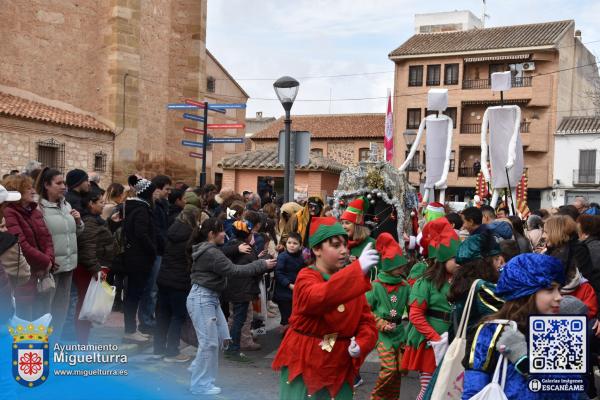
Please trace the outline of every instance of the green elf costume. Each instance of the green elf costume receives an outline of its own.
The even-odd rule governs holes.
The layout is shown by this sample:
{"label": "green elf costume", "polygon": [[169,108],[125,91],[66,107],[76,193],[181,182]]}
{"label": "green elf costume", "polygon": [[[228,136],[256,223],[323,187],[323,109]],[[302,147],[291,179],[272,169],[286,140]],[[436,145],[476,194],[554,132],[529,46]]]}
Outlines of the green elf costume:
{"label": "green elf costume", "polygon": [[[366,206],[369,202],[363,197],[358,197],[349,203],[347,208],[345,209],[340,218],[341,222],[345,220],[357,225],[364,226],[365,220],[364,215]],[[367,244],[371,243],[374,248],[375,246],[375,239],[369,236],[361,240],[354,240],[349,237],[348,246],[350,250],[350,255],[358,258],[362,253]],[[372,281],[377,278],[377,273],[381,267],[381,263],[378,263],[378,265],[370,271],[370,278]]]}
{"label": "green elf costume", "polygon": [[[298,273],[293,292],[293,309],[289,322],[289,327],[272,364],[272,369],[280,371],[280,399],[291,400],[308,399],[328,399],[344,400],[353,398],[353,383],[361,364],[375,346],[377,339],[377,332],[374,319],[366,299],[365,293],[372,289],[370,281],[358,259],[338,271],[330,275],[319,271],[315,265],[304,268]],[[313,248],[331,237],[348,236],[340,223],[334,217],[312,217],[309,233],[309,246]],[[360,348],[359,356],[350,356],[349,351],[353,343]]]}
{"label": "green elf costume", "polygon": [[[450,325],[450,318],[451,306],[447,299],[451,276],[447,275],[445,280],[441,287],[425,276],[418,279],[413,286],[409,298],[409,317],[410,323],[408,327],[407,342],[401,365],[403,371],[411,370],[420,372],[421,392],[418,398],[420,399],[436,367],[436,362],[434,352],[429,342],[441,342],[443,334],[447,332]],[[424,232],[427,236],[427,247],[428,257],[433,260],[432,268],[444,268],[447,261],[455,257],[459,243],[459,239],[456,233],[446,218],[441,218],[428,223]]]}
{"label": "green elf costume", "polygon": [[381,267],[376,280],[372,282],[372,290],[366,294],[374,316],[379,334],[377,346],[380,362],[380,372],[375,386],[371,394],[371,400],[387,400],[398,399],[400,394],[401,375],[400,366],[402,358],[404,344],[406,340],[406,331],[402,323],[402,316],[406,308],[410,291],[410,286],[403,275],[392,275],[391,272],[406,265],[407,261],[400,247],[391,234],[384,232],[379,235],[376,241],[376,249],[381,257]]}

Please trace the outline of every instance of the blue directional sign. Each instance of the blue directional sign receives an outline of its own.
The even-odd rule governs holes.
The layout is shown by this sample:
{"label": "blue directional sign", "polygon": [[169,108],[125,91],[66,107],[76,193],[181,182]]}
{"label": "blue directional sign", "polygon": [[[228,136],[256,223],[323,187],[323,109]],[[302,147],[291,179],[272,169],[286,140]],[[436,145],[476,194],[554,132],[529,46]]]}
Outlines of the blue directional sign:
{"label": "blue directional sign", "polygon": [[202,148],[204,143],[200,142],[186,140],[182,140],[181,143],[184,146]]}
{"label": "blue directional sign", "polygon": [[240,103],[234,103],[232,104],[209,104],[209,109],[217,110],[220,109],[244,109],[246,108],[246,104]]}
{"label": "blue directional sign", "polygon": [[183,118],[192,120],[202,122],[204,122],[204,117],[193,114],[185,113],[183,114]]}
{"label": "blue directional sign", "polygon": [[209,138],[209,143],[244,143],[244,138]]}
{"label": "blue directional sign", "polygon": [[200,108],[194,105],[193,105],[182,103],[171,103],[173,104],[168,104],[167,107],[169,109],[196,109]]}

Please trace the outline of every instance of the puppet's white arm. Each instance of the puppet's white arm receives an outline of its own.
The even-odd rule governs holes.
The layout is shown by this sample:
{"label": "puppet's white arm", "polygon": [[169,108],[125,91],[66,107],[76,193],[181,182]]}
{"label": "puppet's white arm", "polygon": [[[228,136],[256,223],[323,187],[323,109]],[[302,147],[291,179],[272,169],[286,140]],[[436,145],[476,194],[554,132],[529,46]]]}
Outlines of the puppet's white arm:
{"label": "puppet's white arm", "polygon": [[445,115],[442,116],[448,121],[447,126],[448,127],[446,149],[445,161],[444,164],[441,178],[435,183],[435,188],[445,187],[447,180],[448,173],[449,169],[451,150],[452,144],[453,122],[451,118]]}
{"label": "puppet's white arm", "polygon": [[508,154],[507,163],[505,167],[508,169],[512,168],[516,159],[516,152],[517,140],[520,133],[520,125],[521,111],[518,106],[515,105],[510,107],[516,109],[516,117],[513,134],[509,143],[508,150]]}
{"label": "puppet's white arm", "polygon": [[484,113],[481,130],[481,158],[480,162],[481,166],[481,170],[483,173],[485,179],[488,183],[490,181],[490,177],[487,162],[488,151],[487,142],[488,120],[489,119],[488,112],[489,108]]}
{"label": "puppet's white arm", "polygon": [[409,165],[411,161],[415,154],[421,140],[425,127],[426,118],[424,118],[421,122],[419,126],[417,136],[415,141],[412,145],[409,153],[405,161],[400,167],[400,171],[404,172]]}

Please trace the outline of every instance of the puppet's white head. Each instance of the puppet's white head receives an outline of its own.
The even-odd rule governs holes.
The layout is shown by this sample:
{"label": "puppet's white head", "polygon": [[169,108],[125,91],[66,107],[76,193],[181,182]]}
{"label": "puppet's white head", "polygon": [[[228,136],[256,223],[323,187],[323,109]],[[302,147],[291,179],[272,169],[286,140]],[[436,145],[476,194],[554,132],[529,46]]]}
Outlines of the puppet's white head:
{"label": "puppet's white head", "polygon": [[430,89],[428,93],[428,102],[427,109],[441,112],[445,111],[448,105],[448,89]]}
{"label": "puppet's white head", "polygon": [[507,91],[511,89],[512,85],[511,80],[512,82],[512,74],[510,70],[505,72],[496,72],[491,74],[491,83],[492,91]]}

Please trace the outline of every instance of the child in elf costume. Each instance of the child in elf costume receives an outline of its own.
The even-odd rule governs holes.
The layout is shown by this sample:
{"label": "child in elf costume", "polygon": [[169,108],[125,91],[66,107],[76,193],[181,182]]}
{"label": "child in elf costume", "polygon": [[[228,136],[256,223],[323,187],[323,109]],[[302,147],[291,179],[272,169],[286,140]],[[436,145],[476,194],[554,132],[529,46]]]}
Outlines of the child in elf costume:
{"label": "child in elf costume", "polygon": [[[374,248],[376,240],[372,238],[370,229],[365,224],[365,210],[368,205],[368,201],[363,197],[359,197],[350,202],[340,218],[341,223],[348,236],[348,246],[350,253],[349,261],[351,262],[355,260],[360,256],[366,245],[370,243]],[[379,262],[370,272],[370,279],[374,280],[380,267]]]}
{"label": "child in elf costume", "polygon": [[459,243],[459,239],[455,231],[446,218],[440,218],[430,222],[426,225],[427,237],[428,266],[422,277],[414,283],[409,298],[409,324],[406,347],[401,366],[401,370],[411,370],[420,372],[421,390],[416,400],[421,400],[437,364],[447,345],[447,331],[450,325],[450,318],[451,306],[447,299],[448,292],[452,276],[458,267],[454,259]]}
{"label": "child in elf costume", "polygon": [[298,273],[293,292],[293,307],[288,329],[272,365],[274,370],[280,370],[280,399],[291,400],[311,398],[316,399],[353,399],[353,382],[361,364],[375,345],[377,338],[377,328],[364,294],[372,288],[367,274],[377,263],[379,258],[371,243],[367,245],[356,261],[345,266],[348,255],[347,234],[339,222],[334,217],[313,217],[310,224],[309,243],[315,257],[315,264],[303,269]]}
{"label": "child in elf costume", "polygon": [[405,278],[403,267],[408,263],[400,247],[391,234],[384,232],[379,235],[376,241],[376,249],[381,257],[381,267],[376,280],[372,282],[373,289],[367,293],[367,299],[374,315],[379,334],[379,339],[377,347],[381,364],[378,379],[371,395],[372,400],[391,400],[399,398],[401,378],[400,367],[406,335],[405,329],[402,325],[402,316],[406,307],[410,291],[410,287]]}

